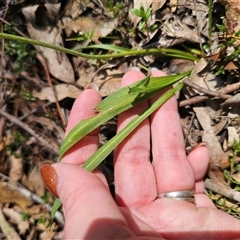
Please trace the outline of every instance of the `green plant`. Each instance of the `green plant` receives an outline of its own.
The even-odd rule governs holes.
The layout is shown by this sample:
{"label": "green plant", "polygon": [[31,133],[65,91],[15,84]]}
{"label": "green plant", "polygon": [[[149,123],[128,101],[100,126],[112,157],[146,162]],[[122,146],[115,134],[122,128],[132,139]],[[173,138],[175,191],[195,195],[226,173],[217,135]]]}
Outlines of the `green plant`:
{"label": "green plant", "polygon": [[51,197],[50,193],[47,193],[47,194],[41,197],[41,198],[45,204],[49,204]]}
{"label": "green plant", "polygon": [[138,24],[138,29],[142,31],[146,31],[148,37],[150,40],[150,36],[149,33],[154,30],[157,26],[158,25],[154,24],[150,26],[148,25],[148,21],[152,13],[152,8],[150,7],[145,10],[143,6],[141,6],[140,9],[132,9],[131,12],[135,15],[141,18],[140,22]]}
{"label": "green plant", "polygon": [[32,96],[32,95],[29,91],[25,91],[25,90],[21,92],[21,96],[23,96],[23,98],[29,101],[36,101],[36,98]]}
{"label": "green plant", "polygon": [[68,37],[67,41],[74,41],[72,40],[81,41],[86,41],[91,42],[92,40],[92,38],[94,34],[94,30],[90,30],[92,31],[85,32],[79,31],[78,36],[79,37],[69,38]]}
{"label": "green plant", "polygon": [[[224,170],[224,176],[226,180],[228,185],[236,191],[240,191],[240,182],[235,179],[234,174],[239,173],[240,167],[240,165],[238,161],[236,161],[236,157],[239,157],[240,153],[240,142],[235,141],[234,139],[232,150],[230,155],[228,156],[229,166],[228,168]],[[217,193],[214,193],[210,190],[208,190],[208,195],[210,198],[218,208],[238,218],[240,218],[240,209],[239,204],[234,201],[229,200],[229,199],[222,195]]]}
{"label": "green plant", "polygon": [[238,61],[239,56],[240,52],[239,46],[240,34],[240,30],[236,32],[230,34],[229,31],[226,21],[225,17],[223,17],[219,18],[223,20],[221,24],[216,24],[216,26],[219,31],[219,38],[221,38],[222,39],[220,44],[219,45],[220,50],[219,51],[220,58],[216,60],[221,60],[222,64],[222,65],[217,68],[217,72],[215,74],[216,76],[224,73],[225,69],[225,66],[234,61]]}
{"label": "green plant", "polygon": [[[167,57],[173,57],[177,58],[190,60],[194,61],[198,61],[199,57],[191,53],[184,51],[182,51],[177,49],[165,48],[160,48],[138,49],[126,49],[126,51],[116,52],[118,53],[104,54],[103,55],[97,54],[86,54],[78,51],[78,49],[70,49],[55,45],[31,39],[10,34],[2,33],[0,33],[0,38],[2,38],[15,41],[23,42],[29,44],[37,45],[45,47],[66,53],[75,56],[83,57],[83,58],[100,60],[116,58],[123,57],[138,56],[153,55],[157,55]],[[84,49],[86,48],[81,48]]]}
{"label": "green plant", "polygon": [[[7,148],[12,151],[15,151],[22,143],[26,141],[27,138],[19,131],[17,130],[16,129],[13,133],[14,141],[10,144],[9,144]],[[15,152],[15,157],[17,158],[21,157],[16,153]]]}
{"label": "green plant", "polygon": [[[83,137],[104,122],[116,116],[120,113],[134,106],[140,102],[146,100],[175,83],[176,83],[186,76],[190,74],[191,71],[178,75],[158,77],[150,78],[151,73],[149,70],[147,77],[142,80],[131,85],[118,90],[103,100],[96,108],[96,116],[82,121],[70,132],[62,144],[59,153],[59,160],[63,157],[64,153],[69,149]],[[8,34],[0,33],[0,37],[7,39],[19,41],[26,43],[34,44],[50,48],[70,54],[83,57],[90,59],[105,59],[121,57],[158,54],[161,55],[187,59],[192,60],[199,60],[194,54],[174,49],[147,49],[133,50],[116,46],[102,45],[98,45],[97,47],[116,52],[111,54],[99,55],[94,55],[82,53],[77,50],[72,50],[65,48],[30,39]],[[91,171],[96,168],[115,147],[125,138],[145,119],[149,116],[161,105],[183,86],[182,82],[175,87],[167,92],[145,111],[133,120],[113,138],[88,159],[83,166],[86,170]],[[55,213],[61,205],[60,199],[57,199],[54,204],[51,216],[51,221],[53,221]]]}
{"label": "green plant", "polygon": [[[60,160],[66,152],[68,150],[83,137],[101,124],[122,112],[151,97],[160,91],[177,82],[184,77],[191,73],[189,72],[176,76],[167,76],[150,78],[150,71],[148,76],[141,81],[120,89],[115,92],[106,98],[97,106],[95,110],[97,114],[96,116],[83,120],[76,125],[70,132],[63,142],[60,148],[59,156]],[[116,147],[119,144],[145,119],[150,116],[153,112],[167,100],[177,91],[181,89],[184,83],[180,83],[174,88],[167,92],[147,109],[133,120],[97,151],[83,164],[83,168],[89,171],[93,171]],[[54,203],[51,216],[51,224],[56,212],[62,204],[58,198]]]}
{"label": "green plant", "polygon": [[113,13],[113,17],[114,19],[125,6],[125,3],[121,3],[117,1],[117,2],[113,0],[106,0],[105,3],[106,8],[107,8]]}
{"label": "green plant", "polygon": [[237,184],[237,186],[235,187],[239,188],[240,184],[240,182],[237,181],[233,179],[232,175],[240,170],[240,164],[235,161],[236,157],[239,156],[240,152],[240,142],[237,142],[234,138],[233,147],[233,148],[231,152],[231,155],[229,155],[229,161],[230,165],[229,170],[227,169],[224,170],[224,176],[227,181],[228,185],[235,184]]}
{"label": "green plant", "polygon": [[[9,55],[14,62],[16,63],[16,67],[14,69],[15,72],[20,72],[27,69],[28,68],[34,64],[35,64],[36,57],[36,53],[32,46],[26,43],[17,41],[10,40],[6,40],[4,46],[5,53]],[[6,24],[5,28],[5,32],[15,34],[14,30],[8,26]]]}
{"label": "green plant", "polygon": [[21,220],[23,221],[27,221],[31,218],[31,214],[23,211],[21,213]]}
{"label": "green plant", "polygon": [[45,225],[47,221],[46,217],[44,216],[42,216],[38,219],[37,224],[40,225]]}

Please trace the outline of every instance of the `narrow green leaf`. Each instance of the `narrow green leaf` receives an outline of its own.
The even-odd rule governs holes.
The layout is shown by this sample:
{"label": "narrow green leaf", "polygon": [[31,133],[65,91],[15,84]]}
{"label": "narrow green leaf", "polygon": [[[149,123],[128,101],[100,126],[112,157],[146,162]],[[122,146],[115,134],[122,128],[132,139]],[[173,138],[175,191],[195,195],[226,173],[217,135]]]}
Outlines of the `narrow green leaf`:
{"label": "narrow green leaf", "polygon": [[131,12],[135,15],[139,17],[143,17],[142,16],[139,10],[137,9],[131,9]]}
{"label": "narrow green leaf", "polygon": [[53,224],[55,215],[58,210],[61,206],[62,204],[60,200],[60,199],[57,198],[54,202],[51,213],[50,221],[49,226],[50,230],[52,225]]}
{"label": "narrow green leaf", "polygon": [[145,21],[143,20],[141,20],[138,25],[139,30],[142,30],[145,24]]}
{"label": "narrow green leaf", "polygon": [[145,18],[146,22],[149,18],[151,14],[152,10],[152,8],[150,7],[146,10],[145,16],[146,20]]}
{"label": "narrow green leaf", "polygon": [[105,144],[100,148],[83,164],[83,168],[89,171],[93,171],[114,149],[136,128],[139,124],[152,114],[152,113],[172,96],[176,93],[175,92],[181,89],[184,83],[180,83],[174,88],[170,90],[153,103],[150,107],[141,114],[133,119],[130,123],[129,123],[119,132]]}
{"label": "narrow green leaf", "polygon": [[96,108],[96,115],[90,118],[83,120],[76,125],[70,132],[65,139],[61,145],[59,153],[59,160],[63,157],[64,153],[86,135],[108,120],[116,116],[120,113],[153,96],[166,87],[170,86],[184,77],[189,75],[190,71],[182,74],[173,76],[154,77],[150,79],[143,95],[138,93],[140,92],[133,90],[140,87],[146,83],[146,78],[142,81],[136,82],[128,86],[122,88],[110,95],[98,104]]}
{"label": "narrow green leaf", "polygon": [[139,12],[142,18],[143,16],[144,18],[145,12],[145,10],[143,6],[141,4],[139,11]]}

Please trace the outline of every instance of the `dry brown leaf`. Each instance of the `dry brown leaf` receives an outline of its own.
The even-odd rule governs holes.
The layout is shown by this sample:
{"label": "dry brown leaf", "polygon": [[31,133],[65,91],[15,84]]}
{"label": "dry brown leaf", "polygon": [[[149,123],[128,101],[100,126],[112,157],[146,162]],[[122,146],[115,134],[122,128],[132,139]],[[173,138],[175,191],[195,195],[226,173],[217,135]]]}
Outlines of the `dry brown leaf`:
{"label": "dry brown leaf", "polygon": [[193,109],[196,114],[196,116],[203,129],[203,132],[202,141],[207,142],[210,155],[210,166],[209,175],[212,178],[218,179],[219,181],[223,181],[223,175],[221,171],[220,171],[223,152],[220,144],[217,138],[211,125],[211,119],[205,110],[204,107],[193,107]]}
{"label": "dry brown leaf", "polygon": [[176,0],[171,0],[169,1],[169,5],[171,8],[171,12],[175,12],[177,8],[178,2],[180,1]]}
{"label": "dry brown leaf", "polygon": [[195,63],[193,61],[181,59],[174,59],[170,61],[170,66],[167,68],[167,72],[170,74],[180,74],[190,70],[192,70],[195,65]]}
{"label": "dry brown leaf", "polygon": [[237,181],[240,182],[240,171],[238,171],[238,172],[232,175],[232,178]]}
{"label": "dry brown leaf", "polygon": [[6,183],[0,182],[0,203],[14,203],[18,204],[21,208],[25,210],[26,209],[33,204],[32,203],[32,202],[16,190],[14,190],[11,186]]}
{"label": "dry brown leaf", "polygon": [[30,181],[29,180],[27,175],[25,174],[24,173],[21,179],[21,184],[30,191],[33,192],[35,191],[33,190],[35,190],[32,182]]}
{"label": "dry brown leaf", "polygon": [[82,14],[85,9],[86,9],[89,4],[89,0],[70,0],[66,1],[62,1],[61,6],[62,11],[60,11],[60,17],[62,17],[62,15],[71,17],[73,19],[77,17]]}
{"label": "dry brown leaf", "polygon": [[4,172],[7,167],[6,158],[8,149],[7,146],[8,146],[15,141],[14,140],[13,134],[11,134],[11,131],[5,131],[5,132],[6,137],[5,135],[2,139],[2,142],[0,144],[0,172]]}
{"label": "dry brown leaf", "polygon": [[197,43],[199,42],[199,38],[196,29],[193,29],[189,27],[184,23],[182,23],[182,20],[176,16],[172,14],[167,14],[162,18],[163,23],[161,29],[162,27],[162,33],[163,37],[159,40],[159,44],[160,42],[161,46],[167,47],[175,45],[186,41],[191,42]]}
{"label": "dry brown leaf", "polygon": [[120,86],[120,85],[123,74],[121,71],[113,69],[114,70],[109,70],[111,69],[107,70],[106,71],[106,78],[104,78],[104,81],[99,79],[98,81],[97,79],[93,82],[98,85],[101,96],[107,96],[114,92],[121,87]]}
{"label": "dry brown leaf", "polygon": [[238,93],[228,99],[222,104],[222,108],[232,107],[235,106],[239,106],[240,100],[240,93]]}
{"label": "dry brown leaf", "polygon": [[17,233],[14,229],[15,228],[12,228],[5,218],[2,211],[2,206],[0,206],[0,228],[6,237],[8,239],[21,240],[20,236]]}
{"label": "dry brown leaf", "polygon": [[240,141],[239,134],[238,130],[234,127],[231,126],[227,127],[227,133],[228,131],[227,138],[224,139],[224,142],[223,147],[224,151],[226,151],[232,149],[234,141],[235,139],[238,143]]}
{"label": "dry brown leaf", "polygon": [[[240,69],[240,65],[239,62],[235,61],[232,61],[228,63],[224,66],[224,70],[235,70]],[[219,66],[221,66],[225,63],[221,63],[221,65]]]}
{"label": "dry brown leaf", "polygon": [[[116,90],[120,88],[121,78],[112,78],[114,79],[110,79],[104,82],[105,83],[100,83],[99,86],[99,92],[101,95],[101,96],[105,97],[111,94],[116,91]],[[98,86],[98,82],[94,82],[97,84]]]}
{"label": "dry brown leaf", "polygon": [[[38,51],[42,53],[47,60],[48,69],[52,76],[64,82],[71,83],[75,81],[73,69],[69,60],[66,54],[57,52],[57,51],[51,49],[38,46],[35,46]],[[48,26],[44,27],[40,27],[36,25],[36,19],[34,14],[38,6],[32,6],[23,9],[22,11],[27,21],[27,25],[30,36],[34,39],[54,45],[63,46],[62,38],[58,31],[56,27]]]}
{"label": "dry brown leaf", "polygon": [[166,2],[166,0],[159,0],[157,1],[152,1],[152,5],[151,8],[152,6],[152,11],[153,13],[162,8],[162,7]]}
{"label": "dry brown leaf", "polygon": [[[57,239],[53,237],[56,235],[56,232],[55,232],[51,230],[49,232],[49,229],[46,229],[45,231],[40,234],[40,239],[43,240],[47,240],[45,239],[49,240],[54,239],[52,238]],[[52,229],[54,229],[55,225],[54,227],[55,223],[51,228]],[[59,239],[65,239],[63,238],[56,238]]]}
{"label": "dry brown leaf", "polygon": [[42,180],[39,169],[39,166],[35,165],[30,173],[28,177],[28,181],[30,181],[34,187],[34,192],[39,196],[44,196],[45,194],[45,186]]}
{"label": "dry brown leaf", "polygon": [[99,43],[98,39],[106,36],[112,32],[117,25],[117,18],[107,19],[92,19],[88,17],[82,17],[71,21],[64,26],[67,36],[71,36],[69,35],[73,32],[72,31],[76,33],[83,33],[88,34],[91,36],[91,40],[95,42],[95,43]]}
{"label": "dry brown leaf", "polygon": [[[123,74],[123,70],[119,69],[114,69],[108,68],[110,69],[103,70],[103,74],[101,71],[99,74],[94,73],[93,71],[89,72],[81,71],[81,77],[77,82],[78,84],[84,86],[82,87],[86,87],[89,83],[94,82],[99,88],[100,95],[104,97],[109,95],[115,91],[120,88],[120,84]],[[94,79],[93,80],[93,81],[90,80]]]}
{"label": "dry brown leaf", "polygon": [[39,123],[39,125],[43,126],[43,128],[49,133],[53,133],[48,135],[52,136],[53,137],[47,139],[48,141],[48,142],[52,143],[53,146],[59,147],[59,146],[62,142],[65,137],[65,133],[63,129],[57,123],[50,119],[45,117],[37,117],[33,116],[29,117],[30,121],[28,122],[35,122]]}
{"label": "dry brown leaf", "polygon": [[[210,71],[209,66],[209,62],[205,59],[203,58],[199,60],[199,61],[193,69],[190,76],[189,80],[199,86],[212,91],[218,90],[224,83],[223,81],[219,81],[219,78],[215,76],[213,72]],[[201,95],[202,93],[199,91],[195,89],[192,89],[193,92]]]}
{"label": "dry brown leaf", "polygon": [[[54,86],[58,101],[60,101],[67,97],[76,99],[75,98],[80,94],[81,90],[80,89],[73,85],[65,84],[59,84]],[[56,102],[56,99],[54,95],[53,91],[51,87],[45,87],[39,92],[34,91],[32,94],[35,97],[41,100],[47,100],[51,102]]]}
{"label": "dry brown leaf", "polygon": [[19,224],[17,224],[19,231],[19,233],[22,235],[26,233],[26,231],[28,231],[30,226],[30,222],[28,221],[23,221],[22,218],[21,214],[17,211],[13,209],[15,208],[3,208],[3,211],[5,215],[6,216],[12,221]]}
{"label": "dry brown leaf", "polygon": [[[240,29],[240,23],[239,25],[240,19],[240,9],[239,2],[235,0],[218,0],[218,4],[219,3],[225,6],[226,21],[227,29],[228,34],[232,34],[237,33]],[[234,44],[239,44],[239,41],[238,41]]]}
{"label": "dry brown leaf", "polygon": [[10,165],[9,178],[10,178],[15,181],[19,181],[22,178],[23,174],[23,159],[20,157],[15,157],[13,154],[9,156]]}

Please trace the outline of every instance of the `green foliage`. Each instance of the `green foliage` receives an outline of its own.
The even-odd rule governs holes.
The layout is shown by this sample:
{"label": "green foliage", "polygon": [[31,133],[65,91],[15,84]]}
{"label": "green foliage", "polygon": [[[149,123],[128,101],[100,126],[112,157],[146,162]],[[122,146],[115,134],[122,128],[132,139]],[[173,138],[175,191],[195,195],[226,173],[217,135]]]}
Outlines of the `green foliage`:
{"label": "green foliage", "polygon": [[216,24],[216,26],[221,33],[226,33],[227,32],[227,28],[225,24]]}
{"label": "green foliage", "polygon": [[[238,61],[238,59],[240,52],[237,41],[239,41],[240,37],[240,31],[236,32],[232,34],[229,34],[229,31],[225,22],[226,22],[224,17],[222,17],[223,23],[221,24],[216,24],[217,29],[220,31],[220,38],[224,39],[223,43],[219,44],[220,50],[224,55],[225,56],[221,57],[221,61],[223,62],[223,65],[218,68],[216,74],[214,75],[219,75],[224,73],[224,69],[227,64],[232,61]],[[226,53],[230,51],[227,51],[228,48],[235,49],[237,50],[233,51],[231,50],[232,53],[227,55]]]}
{"label": "green foliage", "polygon": [[45,47],[66,53],[75,56],[86,58],[90,60],[92,59],[97,60],[101,60],[117,58],[123,57],[138,56],[155,55],[167,57],[171,57],[190,60],[193,61],[198,61],[199,57],[194,54],[193,53],[176,49],[166,48],[159,48],[137,49],[132,49],[128,51],[108,54],[86,54],[75,49],[70,49],[55,45],[44,42],[39,41],[32,39],[18,36],[10,34],[2,33],[0,31],[0,38],[2,38],[15,41],[23,42],[27,44],[37,45],[40,46]]}
{"label": "green foliage", "polygon": [[42,216],[38,219],[37,224],[40,225],[45,225],[46,223],[46,217],[44,216]]}
{"label": "green foliage", "polygon": [[47,194],[41,197],[41,198],[45,204],[49,204],[51,198],[51,194],[49,193],[47,193]]}
{"label": "green foliage", "polygon": [[125,6],[125,4],[123,3],[117,2],[119,1],[110,0],[106,0],[104,4],[105,4],[106,8],[108,8],[113,14],[113,18],[114,18],[119,15],[119,13]]}
{"label": "green foliage", "polygon": [[[20,72],[26,69],[35,64],[36,58],[36,53],[32,46],[28,44],[22,42],[10,40],[6,40],[4,46],[5,53],[9,55],[16,65],[16,66],[14,70],[16,72]],[[8,26],[6,24],[4,30],[6,33],[15,34],[14,30]]]}
{"label": "green foliage", "polygon": [[229,161],[230,165],[229,169],[225,169],[224,172],[224,178],[226,179],[229,186],[232,185],[234,189],[235,187],[240,188],[240,182],[233,178],[232,176],[240,170],[240,164],[234,160],[237,158],[235,157],[239,156],[240,152],[240,142],[237,142],[234,138],[233,147],[231,153],[229,156]]}
{"label": "green foliage", "polygon": [[22,95],[24,99],[30,101],[36,101],[36,98],[32,96],[32,94],[28,91],[22,91],[21,93],[21,97]]}
{"label": "green foliage", "polygon": [[150,7],[145,10],[143,6],[141,6],[140,9],[132,9],[131,12],[135,15],[141,18],[142,18],[139,23],[138,25],[138,29],[142,31],[146,31],[148,36],[149,36],[149,32],[153,31],[157,26],[158,25],[154,24],[150,26],[148,25],[148,21],[151,16],[152,12],[152,8]]}
{"label": "green foliage", "polygon": [[228,203],[226,198],[219,194],[214,194],[210,189],[208,192],[208,195],[210,198],[215,204],[219,209],[221,209],[229,214],[230,214],[238,218],[240,218],[240,210],[238,206],[238,204],[230,204]]}
{"label": "green foliage", "polygon": [[[228,158],[230,165],[227,169],[224,169],[224,177],[226,180],[229,186],[236,191],[240,191],[240,182],[235,179],[237,178],[234,178],[234,174],[238,173],[240,169],[240,163],[236,161],[236,157],[240,155],[240,143],[235,140],[234,140],[232,149],[231,153]],[[238,218],[240,218],[240,209],[238,205],[228,199],[220,194],[213,193],[211,190],[208,190],[208,195],[217,207],[230,214]]]}
{"label": "green foliage", "polygon": [[237,142],[234,138],[233,147],[233,152],[234,156],[236,156],[240,154],[240,142]]}
{"label": "green foliage", "polygon": [[23,211],[21,213],[21,220],[23,221],[27,221],[31,218],[31,214]]}
{"label": "green foliage", "polygon": [[35,50],[33,50],[31,46],[27,44],[8,40],[5,44],[5,51],[8,55],[12,57],[12,58],[16,63],[17,64],[15,69],[13,69],[17,72],[20,72],[28,68],[34,64],[35,64]]}
{"label": "green foliage", "polygon": [[[10,150],[14,151],[15,150],[24,142],[26,141],[26,137],[23,135],[22,134],[22,133],[16,130],[14,132],[14,142],[7,146],[9,147],[6,147]],[[16,154],[15,157],[18,158],[20,157]]]}
{"label": "green foliage", "polygon": [[73,40],[80,41],[90,41],[88,42],[92,41],[92,38],[94,34],[94,30],[89,30],[91,31],[85,32],[79,31],[78,35],[80,36],[73,38],[69,38],[66,40],[71,41],[75,41]]}

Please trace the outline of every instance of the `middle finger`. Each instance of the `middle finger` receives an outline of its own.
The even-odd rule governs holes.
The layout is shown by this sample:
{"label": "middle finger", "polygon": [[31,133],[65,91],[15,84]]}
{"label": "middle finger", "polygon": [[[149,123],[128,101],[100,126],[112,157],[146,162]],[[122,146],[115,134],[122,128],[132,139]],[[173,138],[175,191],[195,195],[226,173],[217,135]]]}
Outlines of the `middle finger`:
{"label": "middle finger", "polygon": [[[153,164],[155,172],[156,178],[157,183],[158,193],[162,193],[174,191],[189,190],[193,190],[195,182],[193,170],[186,156],[185,150],[185,146],[184,141],[180,119],[178,112],[177,102],[175,96],[173,96],[166,102],[156,111],[151,116],[152,149],[153,155]],[[158,76],[163,72],[159,71],[154,71],[153,74],[154,76]],[[151,101],[157,100],[155,96]]]}
{"label": "middle finger", "polygon": [[[149,121],[147,118],[116,148],[114,157],[115,159],[115,191],[117,204],[123,206],[133,206],[145,204],[153,201],[157,194],[156,187],[156,183],[153,169],[150,160],[150,130]],[[148,101],[145,101],[119,115],[118,120],[118,131],[124,127],[128,122],[141,113],[148,107]],[[139,71],[130,71],[124,75],[122,82],[122,86],[128,85],[135,81],[143,79],[144,75]]]}

